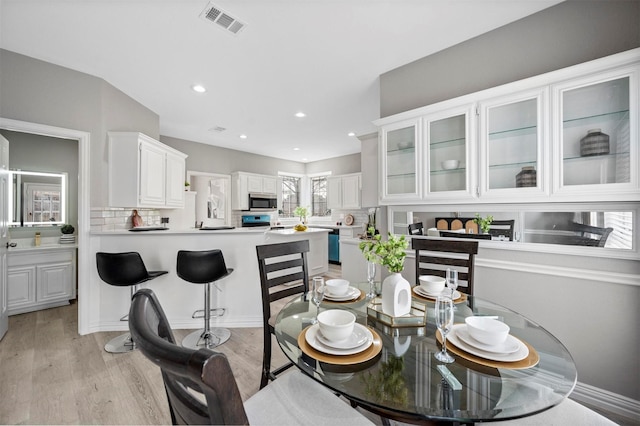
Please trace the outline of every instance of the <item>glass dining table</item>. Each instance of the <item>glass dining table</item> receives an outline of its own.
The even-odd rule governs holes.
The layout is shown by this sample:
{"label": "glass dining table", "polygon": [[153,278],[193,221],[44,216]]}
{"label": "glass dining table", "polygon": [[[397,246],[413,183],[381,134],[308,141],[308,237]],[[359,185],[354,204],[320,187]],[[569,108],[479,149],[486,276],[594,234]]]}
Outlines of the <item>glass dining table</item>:
{"label": "glass dining table", "polygon": [[[295,366],[316,380],[359,406],[387,418],[412,423],[424,423],[429,421],[466,423],[512,419],[529,416],[557,405],[572,392],[577,380],[577,371],[571,355],[561,342],[538,324],[509,309],[478,297],[462,295],[455,301],[455,325],[447,340],[447,348],[456,361],[444,365],[433,356],[441,350],[441,338],[435,324],[433,301],[412,291],[414,309],[405,322],[401,317],[396,321],[379,314],[379,298],[366,298],[368,283],[351,284],[361,292],[353,300],[344,302],[323,301],[319,309],[347,309],[356,315],[356,322],[371,332],[373,344],[358,352],[359,348],[344,351],[326,347],[313,340],[316,325],[311,324],[317,309],[310,299],[310,294],[298,296],[287,303],[276,317],[275,334],[280,347]],[[467,344],[462,340],[465,317],[472,316],[496,316],[510,327],[510,337],[518,346],[518,351],[507,354],[493,354]]]}

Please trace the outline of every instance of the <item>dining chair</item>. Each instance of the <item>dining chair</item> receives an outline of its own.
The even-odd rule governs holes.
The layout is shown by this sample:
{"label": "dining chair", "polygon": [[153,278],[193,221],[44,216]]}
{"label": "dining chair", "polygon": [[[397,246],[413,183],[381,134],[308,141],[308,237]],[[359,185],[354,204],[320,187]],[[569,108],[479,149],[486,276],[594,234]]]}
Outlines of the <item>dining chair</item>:
{"label": "dining chair", "polygon": [[490,225],[489,234],[492,236],[497,237],[504,236],[508,241],[513,241],[515,220],[493,220]]}
{"label": "dining chair", "polygon": [[575,242],[579,245],[591,246],[604,247],[609,235],[614,229],[610,227],[605,228],[582,224],[577,222],[569,221],[567,226],[567,230],[574,232],[578,235],[579,239]]}
{"label": "dining chair", "polygon": [[307,293],[309,288],[309,281],[307,259],[307,254],[309,250],[309,240],[262,245],[256,247],[261,287],[263,318],[263,363],[260,389],[266,386],[269,380],[274,380],[278,375],[292,366],[290,362],[271,371],[272,343],[272,336],[275,332],[272,310],[272,303],[294,295]]}
{"label": "dining chair", "polygon": [[[415,250],[415,282],[418,283],[420,275],[434,275],[446,278],[446,268],[453,268],[458,270],[458,290],[472,296],[474,292],[474,268],[475,256],[478,252],[478,241],[472,240],[467,241],[423,238],[412,238],[412,249]],[[460,286],[460,281],[466,282],[466,287]]]}
{"label": "dining chair", "polygon": [[298,370],[289,372],[252,396],[244,404],[227,357],[223,354],[207,348],[193,349],[177,345],[166,316],[155,294],[149,289],[142,289],[134,294],[129,315],[130,330],[140,350],[147,358],[160,367],[168,401],[172,424],[196,424],[245,425],[250,424],[281,425],[298,424],[373,425],[369,420],[323,386]]}
{"label": "dining chair", "polygon": [[412,223],[408,225],[408,234],[411,235],[424,235],[424,227],[422,222],[418,222],[416,223]]}

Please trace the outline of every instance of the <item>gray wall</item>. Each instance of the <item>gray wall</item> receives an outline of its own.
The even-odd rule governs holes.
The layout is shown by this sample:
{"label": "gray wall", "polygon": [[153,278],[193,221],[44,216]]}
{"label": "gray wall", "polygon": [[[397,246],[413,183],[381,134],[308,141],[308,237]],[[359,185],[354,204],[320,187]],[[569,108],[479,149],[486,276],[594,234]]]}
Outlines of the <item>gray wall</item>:
{"label": "gray wall", "polygon": [[217,147],[166,136],[161,136],[160,141],[188,155],[187,162],[187,170],[203,172],[226,174],[236,171],[241,171],[271,175],[276,175],[278,171],[283,171],[301,174],[305,174],[305,167],[303,163],[278,159],[225,148]]}
{"label": "gray wall", "polygon": [[[387,116],[612,54],[640,47],[640,1],[567,1],[495,30],[389,72],[381,76],[381,116]],[[566,345],[577,361],[578,381],[640,401],[640,360],[638,356],[640,313],[635,307],[640,299],[640,286],[606,283],[583,283],[571,277],[542,275],[490,268],[479,268],[475,283],[478,295],[489,298],[521,312],[551,331]],[[495,258],[523,265],[533,265],[541,271],[548,265],[558,265],[579,270],[622,272],[636,275],[640,273],[640,263],[636,260],[618,260],[518,251],[486,250],[479,253],[478,260]],[[608,294],[616,294],[615,301],[606,302]],[[602,315],[609,307],[615,311],[612,315]],[[601,344],[613,349],[600,349]],[[428,211],[428,206],[422,206],[422,210]]]}
{"label": "gray wall", "polygon": [[361,155],[359,154],[353,154],[340,157],[336,157],[325,160],[307,163],[306,166],[306,173],[309,174],[320,173],[328,171],[331,171],[333,175],[340,175],[352,173],[356,173],[361,171]]}
{"label": "gray wall", "polygon": [[154,113],[118,90],[102,79],[2,49],[0,49],[0,117],[88,132],[91,138],[91,205],[98,207],[107,205],[107,169],[106,132],[112,130],[123,130],[140,131],[156,137],[159,131],[159,117]]}
{"label": "gray wall", "polygon": [[[474,92],[635,48],[640,46],[640,1],[627,1],[613,0],[599,1],[569,0],[522,19],[381,75],[380,80],[380,116],[384,117]],[[420,40],[411,40],[414,44]]]}

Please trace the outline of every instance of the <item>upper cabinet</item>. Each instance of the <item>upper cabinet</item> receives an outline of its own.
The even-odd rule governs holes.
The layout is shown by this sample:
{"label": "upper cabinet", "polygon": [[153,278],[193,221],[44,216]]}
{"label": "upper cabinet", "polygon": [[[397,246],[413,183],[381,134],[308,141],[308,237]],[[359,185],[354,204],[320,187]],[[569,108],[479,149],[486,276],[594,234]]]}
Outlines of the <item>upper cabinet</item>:
{"label": "upper cabinet", "polygon": [[473,129],[474,125],[473,105],[463,105],[463,106],[426,115],[423,120],[424,142],[425,147],[423,151],[426,156],[423,171],[425,194],[425,198],[436,199],[471,198],[474,194],[476,169],[475,154],[471,149],[475,146]]}
{"label": "upper cabinet", "polygon": [[390,205],[430,202],[437,203],[591,202],[640,200],[639,156],[638,149],[640,48],[630,51],[420,108],[375,121],[380,129],[380,203]]}
{"label": "upper cabinet", "polygon": [[168,208],[184,208],[184,188],[186,164],[186,155],[141,133],[135,132],[109,132],[109,207]]}
{"label": "upper cabinet", "polygon": [[480,173],[479,196],[494,199],[506,198],[513,202],[517,199],[526,201],[536,197],[549,196],[549,175],[547,162],[548,142],[547,131],[548,97],[546,88],[504,96],[479,103],[480,138],[479,151]]}
{"label": "upper cabinet", "polygon": [[249,194],[255,193],[262,194],[276,195],[278,178],[274,176],[263,175],[244,172],[235,172],[231,174],[232,182],[232,210],[249,210]]}
{"label": "upper cabinet", "polygon": [[359,209],[361,206],[361,173],[355,173],[355,174],[327,177],[327,208],[332,209]]}
{"label": "upper cabinet", "polygon": [[381,128],[381,141],[380,146],[382,186],[382,200],[389,202],[406,202],[419,200],[422,196],[421,161],[421,130],[420,119],[412,119],[386,125]]}
{"label": "upper cabinet", "polygon": [[554,105],[558,119],[554,123],[555,148],[554,153],[554,164],[557,178],[554,183],[554,191],[570,198],[581,198],[587,194],[599,194],[607,198],[633,190],[638,188],[638,66],[634,66],[591,75],[553,86]]}

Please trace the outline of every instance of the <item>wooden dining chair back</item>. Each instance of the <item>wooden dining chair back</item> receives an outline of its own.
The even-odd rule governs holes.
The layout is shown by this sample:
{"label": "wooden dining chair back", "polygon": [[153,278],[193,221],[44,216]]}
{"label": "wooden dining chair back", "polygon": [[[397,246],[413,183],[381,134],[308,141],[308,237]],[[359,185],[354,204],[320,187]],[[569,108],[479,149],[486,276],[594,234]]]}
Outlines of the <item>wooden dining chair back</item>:
{"label": "wooden dining chair back", "polygon": [[195,350],[177,345],[168,321],[160,304],[154,293],[149,289],[142,289],[134,294],[129,315],[129,323],[130,331],[140,350],[146,357],[160,367],[168,400],[172,424],[249,424],[239,390],[226,356],[208,349]]}
{"label": "wooden dining chair back", "polygon": [[490,225],[489,233],[491,236],[498,237],[503,236],[506,240],[513,241],[514,233],[514,228],[515,220],[493,220]]}
{"label": "wooden dining chair back", "polygon": [[266,386],[269,380],[274,380],[277,375],[293,365],[288,363],[272,371],[271,367],[272,341],[271,335],[276,335],[272,319],[272,303],[294,295],[307,293],[309,288],[309,280],[307,260],[307,255],[309,251],[309,240],[281,243],[256,246],[261,287],[263,314],[263,364],[260,388]]}
{"label": "wooden dining chair back", "polygon": [[422,222],[418,222],[416,223],[412,223],[408,225],[408,234],[411,235],[424,235],[424,226]]}
{"label": "wooden dining chair back", "polygon": [[[473,295],[474,289],[474,268],[475,256],[478,252],[478,241],[474,240],[467,241],[423,238],[412,238],[412,247],[415,251],[415,282],[418,283],[420,275],[434,275],[442,277],[446,277],[446,268],[452,268],[458,270],[458,290],[467,294]],[[465,282],[466,286],[461,285],[461,282]]]}

